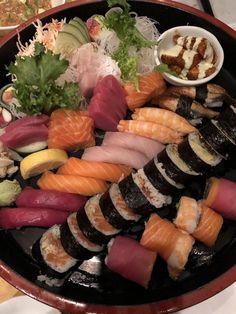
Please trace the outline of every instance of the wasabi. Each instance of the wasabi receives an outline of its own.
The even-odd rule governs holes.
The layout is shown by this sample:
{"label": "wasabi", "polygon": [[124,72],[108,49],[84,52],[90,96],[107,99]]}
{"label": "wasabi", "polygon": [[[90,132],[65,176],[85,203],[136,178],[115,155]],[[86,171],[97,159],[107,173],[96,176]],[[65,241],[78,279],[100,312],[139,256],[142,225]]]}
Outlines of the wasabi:
{"label": "wasabi", "polygon": [[16,180],[11,181],[9,180],[5,180],[0,183],[0,206],[8,206],[15,202],[15,201],[17,197],[21,191],[21,187],[18,181]]}

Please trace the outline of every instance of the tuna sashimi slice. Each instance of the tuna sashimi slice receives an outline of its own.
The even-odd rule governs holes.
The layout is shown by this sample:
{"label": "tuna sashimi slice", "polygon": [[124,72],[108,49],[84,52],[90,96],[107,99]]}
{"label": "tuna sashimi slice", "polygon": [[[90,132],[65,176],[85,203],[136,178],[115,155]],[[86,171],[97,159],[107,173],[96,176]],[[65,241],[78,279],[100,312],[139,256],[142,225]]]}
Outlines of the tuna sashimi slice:
{"label": "tuna sashimi slice", "polygon": [[146,155],[150,160],[155,157],[158,153],[162,151],[165,147],[163,144],[157,141],[134,134],[130,133],[114,132],[106,132],[102,144],[104,146],[113,145],[117,146],[138,151]]}
{"label": "tuna sashimi slice", "polygon": [[125,278],[129,280],[133,281],[146,288],[147,288],[151,277],[152,271],[156,258],[157,254],[154,252],[147,249],[142,246],[135,240],[127,237],[122,236],[118,236],[110,242],[108,255],[106,259],[106,263],[109,269],[119,274]]}
{"label": "tuna sashimi slice", "polygon": [[89,160],[107,162],[126,165],[133,168],[137,169],[141,168],[149,161],[148,157],[141,153],[133,150],[111,145],[112,146],[96,146],[89,148],[85,149],[83,156],[82,154],[82,159],[87,160]]}

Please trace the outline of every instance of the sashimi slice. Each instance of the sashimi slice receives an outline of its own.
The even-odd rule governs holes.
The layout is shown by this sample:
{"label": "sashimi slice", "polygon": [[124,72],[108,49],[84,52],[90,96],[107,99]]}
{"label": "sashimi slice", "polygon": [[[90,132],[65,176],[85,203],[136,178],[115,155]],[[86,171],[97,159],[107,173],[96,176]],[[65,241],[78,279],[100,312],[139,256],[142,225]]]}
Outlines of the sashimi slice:
{"label": "sashimi slice", "polygon": [[60,174],[78,175],[86,177],[90,177],[99,179],[112,182],[118,182],[120,179],[125,177],[131,173],[132,168],[122,165],[114,164],[102,162],[90,161],[79,159],[80,158],[71,157],[63,166],[58,169],[57,173]]}
{"label": "sashimi slice", "polygon": [[84,177],[76,175],[67,175],[55,174],[49,171],[46,171],[37,182],[37,184],[41,189],[48,190],[54,190],[64,192],[79,194],[89,196],[99,193],[105,192],[108,188],[108,184],[103,180],[92,178]]}
{"label": "sashimi slice", "polygon": [[89,147],[95,145],[95,139],[93,131],[94,127],[93,119],[89,117],[87,112],[81,111],[76,111],[65,109],[58,109],[53,112],[51,116],[50,121],[48,137],[48,148],[58,148],[69,151]]}
{"label": "sashimi slice", "polygon": [[144,74],[139,76],[139,89],[138,91],[136,87],[133,82],[126,83],[124,87],[127,94],[126,99],[127,104],[129,108],[129,109],[133,110],[142,106],[149,101],[154,97],[156,97],[161,94],[166,90],[166,85],[164,80],[161,74],[157,72],[149,72],[151,73]]}
{"label": "sashimi slice", "polygon": [[150,159],[154,158],[158,153],[162,151],[165,147],[163,144],[157,141],[134,134],[130,133],[114,132],[106,132],[102,144],[104,146],[113,145],[117,146],[138,151],[144,154]]}
{"label": "sashimi slice", "polygon": [[89,104],[88,109],[90,116],[94,119],[95,127],[108,131],[116,131],[118,122],[125,117],[127,108],[125,97],[125,93],[121,85],[116,78],[111,75],[108,75],[99,81],[99,82],[94,90],[94,94]]}
{"label": "sashimi slice", "polygon": [[110,145],[112,146],[96,146],[89,148],[85,149],[83,156],[82,154],[82,159],[84,160],[88,160],[104,162],[127,165],[128,166],[137,169],[141,168],[149,161],[148,157],[141,153],[140,152],[124,148],[118,146],[114,146]]}

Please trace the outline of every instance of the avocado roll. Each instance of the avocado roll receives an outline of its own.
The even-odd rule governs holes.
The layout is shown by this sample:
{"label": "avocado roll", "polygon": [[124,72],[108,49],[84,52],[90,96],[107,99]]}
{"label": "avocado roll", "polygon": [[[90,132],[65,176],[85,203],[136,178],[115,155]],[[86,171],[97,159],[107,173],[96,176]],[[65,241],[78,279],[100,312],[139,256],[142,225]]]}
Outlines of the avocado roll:
{"label": "avocado roll", "polygon": [[125,229],[129,227],[132,223],[133,222],[138,220],[139,219],[139,215],[135,214],[131,209],[130,210],[124,201],[117,184],[112,184],[109,190],[101,196],[100,201],[100,207],[103,214],[107,221],[113,226],[118,229]]}
{"label": "avocado roll", "polygon": [[78,260],[69,255],[64,249],[61,243],[61,239],[60,226],[58,225],[54,225],[46,231],[38,241],[33,245],[32,252],[33,257],[37,260],[40,266],[42,273],[50,277],[59,278],[64,278],[68,271],[72,270],[75,265],[76,267]]}
{"label": "avocado roll", "polygon": [[133,174],[130,174],[130,175],[121,181],[120,181],[118,185],[122,196],[128,207],[134,211],[135,213],[143,215],[148,214],[152,208],[150,204],[146,198],[143,194],[138,186],[134,181],[133,176]]}
{"label": "avocado roll", "polygon": [[101,210],[99,203],[101,195],[98,194],[90,198],[85,205],[83,209],[77,212],[77,220],[79,227],[83,233],[90,241],[100,245],[107,243],[113,236],[121,231],[114,227],[109,223],[108,223]]}
{"label": "avocado roll", "polygon": [[213,150],[224,158],[227,158],[227,153],[233,149],[235,145],[232,141],[227,135],[217,120],[211,120],[210,122],[205,125],[205,126],[201,127],[199,131],[204,140],[210,147]]}
{"label": "avocado roll", "polygon": [[140,169],[133,175],[134,181],[141,191],[150,204],[156,208],[160,208],[171,203],[172,202],[172,198],[171,196],[167,194],[167,195],[162,194],[159,190],[155,188],[149,180],[144,171],[143,169],[144,168]]}
{"label": "avocado roll", "polygon": [[145,174],[153,186],[163,194],[174,194],[178,193],[179,189],[181,189],[185,186],[177,183],[166,175],[165,169],[163,168],[163,164],[158,162],[157,158],[154,159],[149,162],[149,163],[144,166],[143,170]]}
{"label": "avocado roll", "polygon": [[163,150],[157,157],[158,162],[162,164],[166,174],[171,179],[179,184],[184,184],[190,180],[191,180],[193,176],[196,176],[200,174],[196,172],[191,169],[188,165],[181,157],[179,154],[178,150],[178,146],[174,144],[168,144],[164,152]]}
{"label": "avocado roll", "polygon": [[103,249],[103,246],[98,245],[92,242],[86,238],[80,229],[77,222],[76,213],[72,213],[67,219],[64,224],[62,224],[60,229],[61,233],[61,243],[66,252],[71,256],[77,259],[82,259],[80,260],[88,259],[97,254]]}
{"label": "avocado roll", "polygon": [[228,108],[221,112],[218,118],[218,122],[220,126],[232,142],[236,145],[236,108],[233,106],[228,107]]}
{"label": "avocado roll", "polygon": [[222,159],[223,158],[211,149],[209,147],[202,137],[200,135],[198,132],[196,132],[188,135],[188,136],[182,143],[178,145],[178,149],[180,156],[194,171],[202,173],[208,170],[212,167],[218,165],[221,161]]}

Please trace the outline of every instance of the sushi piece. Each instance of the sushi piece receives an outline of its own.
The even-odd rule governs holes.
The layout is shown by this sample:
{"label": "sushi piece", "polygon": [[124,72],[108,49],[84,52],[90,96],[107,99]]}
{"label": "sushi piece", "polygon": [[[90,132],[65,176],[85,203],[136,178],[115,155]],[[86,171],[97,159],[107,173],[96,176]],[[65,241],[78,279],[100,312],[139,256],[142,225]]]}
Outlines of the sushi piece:
{"label": "sushi piece", "polygon": [[108,191],[101,196],[99,204],[102,212],[107,221],[113,226],[118,229],[125,229],[129,227],[133,222],[137,221],[140,217],[140,216],[134,213],[126,204],[119,190],[119,188],[117,184],[112,184]]}
{"label": "sushi piece", "polygon": [[181,143],[183,134],[175,131],[170,128],[163,125],[152,122],[141,121],[135,120],[120,120],[119,124],[118,124],[117,128],[119,132],[125,132],[132,133],[145,137],[155,140],[162,143],[162,144],[175,143]]}
{"label": "sushi piece", "polygon": [[93,161],[105,162],[117,164],[120,164],[137,169],[142,168],[149,160],[147,156],[137,151],[117,146],[110,145],[108,146],[97,146],[86,149],[85,150],[82,156],[83,161],[84,160]]}
{"label": "sushi piece", "polygon": [[226,90],[222,87],[216,84],[208,83],[210,84],[204,84],[197,86],[170,86],[167,91],[168,94],[173,95],[178,97],[182,95],[188,96],[189,97],[204,105],[206,107],[221,107],[225,99],[227,99],[227,94]]}
{"label": "sushi piece", "polygon": [[78,260],[74,258],[67,254],[63,247],[61,243],[61,239],[60,226],[58,225],[54,225],[44,233],[40,239],[34,245],[32,249],[32,253],[34,258],[39,264],[41,268],[42,273],[54,278],[64,278],[68,271],[72,271],[73,267],[77,265]]}
{"label": "sushi piece", "polygon": [[125,97],[125,92],[118,80],[112,75],[108,75],[101,79],[96,86],[94,90],[93,95],[89,103],[88,108],[89,115],[94,119],[95,127],[107,131],[116,131],[119,120],[123,119],[126,115],[127,107]]}
{"label": "sushi piece", "polygon": [[204,107],[199,103],[188,96],[182,95],[178,97],[177,97],[164,94],[163,95],[159,97],[155,100],[153,100],[152,104],[157,104],[162,108],[170,110],[189,120],[194,119],[201,118],[205,117],[210,119],[215,118],[219,115],[219,113],[210,109]]}
{"label": "sushi piece", "polygon": [[133,150],[138,151],[142,153],[148,157],[150,159],[151,159],[156,156],[159,152],[163,150],[165,146],[161,143],[155,140],[141,136],[137,135],[137,134],[118,132],[106,132],[102,143],[103,146],[113,145]]}
{"label": "sushi piece", "polygon": [[174,280],[176,279],[184,268],[186,264],[194,242],[194,238],[190,235],[181,231],[175,227],[173,223],[165,219],[160,218],[157,214],[153,213],[145,225],[145,229],[139,243],[148,249],[155,252],[163,258],[167,262],[170,274]]}
{"label": "sushi piece", "polygon": [[135,213],[143,215],[147,215],[152,209],[149,202],[142,192],[138,186],[134,181],[133,175],[131,174],[130,174],[118,184],[121,194],[124,200],[128,207],[134,211]]}
{"label": "sushi piece", "polygon": [[37,184],[41,189],[46,190],[54,190],[62,192],[73,193],[82,195],[86,196],[90,196],[99,193],[105,192],[108,188],[108,184],[103,180],[92,178],[84,177],[76,175],[68,175],[54,174],[53,172],[47,171],[40,178],[37,182]]}
{"label": "sushi piece", "polygon": [[177,226],[176,227],[190,234],[194,232],[196,229],[199,223],[201,215],[201,208],[198,204],[198,202],[194,199],[186,196],[182,196],[178,204],[177,209],[177,215],[173,223]]}
{"label": "sushi piece", "polygon": [[226,134],[231,141],[236,145],[236,107],[232,106],[228,107],[228,108],[221,112],[218,118],[218,122],[220,126]]}
{"label": "sushi piece", "polygon": [[112,237],[120,232],[120,230],[114,227],[108,222],[104,216],[100,207],[100,203],[101,193],[90,198],[87,202],[82,210],[78,211],[77,216],[77,220],[79,227],[83,233],[90,241],[95,243],[99,245],[102,245],[108,242]]}
{"label": "sushi piece", "polygon": [[154,264],[156,260],[157,255],[156,253],[145,248],[136,241],[128,237],[121,236],[117,236],[116,238],[111,240],[108,245],[108,254],[105,261],[108,268],[114,272],[115,272],[127,279],[135,282],[145,288],[148,288],[148,284],[150,280]]}
{"label": "sushi piece", "polygon": [[171,203],[172,202],[172,198],[169,194],[165,195],[161,193],[158,189],[155,188],[149,180],[145,173],[143,169],[138,169],[137,173],[133,174],[133,178],[134,182],[139,188],[147,200],[148,200],[150,204],[156,208],[160,208]]}
{"label": "sushi piece", "polygon": [[86,238],[80,229],[77,222],[76,213],[72,213],[67,219],[61,226],[60,228],[61,238],[61,243],[64,249],[68,254],[76,259],[78,259],[83,260],[88,259],[97,254],[103,250],[103,246],[98,245],[92,242]]}
{"label": "sushi piece", "polygon": [[115,164],[103,162],[91,161],[79,159],[80,158],[70,157],[67,161],[63,166],[58,169],[57,174],[76,175],[87,177],[90,177],[111,182],[118,182],[120,179],[125,177],[131,173],[132,168],[124,165]]}
{"label": "sushi piece", "polygon": [[222,156],[223,158],[227,158],[228,156],[228,152],[230,152],[234,149],[236,144],[231,140],[220,125],[218,121],[216,120],[212,120],[204,126],[199,129],[199,133],[200,133],[204,140],[210,147],[212,149],[218,154]]}
{"label": "sushi piece", "polygon": [[155,158],[156,162],[161,163],[164,170],[168,178],[169,177],[170,178],[175,182],[179,184],[184,184],[187,182],[200,174],[192,170],[188,165],[180,156],[178,152],[178,147],[177,145],[169,144],[171,145],[167,145],[166,149],[157,155],[156,160]]}
{"label": "sushi piece", "polygon": [[216,211],[222,215],[223,217],[231,219],[236,220],[236,204],[235,200],[236,190],[236,182],[229,180],[225,178],[218,178],[212,177],[208,180],[204,193],[204,203],[208,206]]}
{"label": "sushi piece", "polygon": [[193,237],[198,240],[202,242],[209,247],[212,247],[215,243],[217,239],[219,233],[223,224],[223,220],[222,216],[203,203],[205,202],[199,202],[199,206],[201,207],[201,215],[199,223],[197,227],[192,234]]}
{"label": "sushi piece", "polygon": [[165,195],[169,194],[174,195],[178,193],[180,189],[182,189],[184,186],[175,182],[174,180],[167,176],[167,175],[164,168],[163,169],[163,164],[158,162],[157,158],[152,159],[147,165],[144,166],[143,170],[146,176],[155,189],[156,189],[161,193]]}
{"label": "sushi piece", "polygon": [[158,108],[148,107],[144,107],[146,108],[141,108],[135,109],[134,113],[132,115],[132,119],[140,121],[147,121],[152,122],[163,125],[177,132],[179,132],[183,134],[187,134],[195,131],[196,130],[186,119],[179,115],[169,110]]}
{"label": "sushi piece", "polygon": [[67,151],[71,151],[93,146],[95,145],[94,128],[94,122],[92,118],[88,116],[88,113],[84,111],[77,111],[66,109],[57,109],[51,114],[48,132],[48,148],[59,148]]}
{"label": "sushi piece", "polygon": [[158,96],[162,94],[166,89],[166,85],[164,80],[161,74],[157,72],[149,72],[151,73],[144,74],[139,76],[138,83],[139,89],[138,91],[133,81],[128,83],[124,85],[125,90],[127,94],[126,99],[127,104],[130,110],[133,110],[142,106],[153,98]]}
{"label": "sushi piece", "polygon": [[197,172],[203,173],[204,171],[208,170],[212,167],[217,165],[222,161],[222,157],[209,148],[209,146],[205,143],[203,138],[200,137],[199,133],[192,133],[188,135],[188,137],[179,145],[178,146],[178,151],[180,156],[189,166],[192,169]]}

